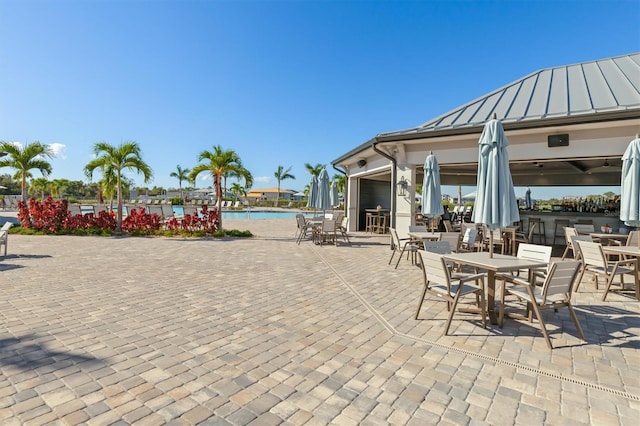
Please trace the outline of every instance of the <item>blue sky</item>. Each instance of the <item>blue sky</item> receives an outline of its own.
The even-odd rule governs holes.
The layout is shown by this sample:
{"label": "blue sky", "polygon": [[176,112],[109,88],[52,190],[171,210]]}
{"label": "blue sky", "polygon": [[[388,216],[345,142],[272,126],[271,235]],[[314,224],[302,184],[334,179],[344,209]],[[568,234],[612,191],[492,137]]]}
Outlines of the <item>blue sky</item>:
{"label": "blue sky", "polygon": [[[303,163],[326,164],[381,132],[410,128],[540,69],[640,51],[640,1],[307,1],[119,0],[0,0],[0,140],[25,143],[37,141],[56,147],[52,178],[85,180],[82,169],[92,157],[92,145],[100,140],[115,145],[133,139],[141,145],[144,159],[153,169],[155,178],[148,186],[177,187],[178,181],[168,175],[178,166],[193,168],[199,153],[216,145],[235,150],[256,179],[254,187],[276,187],[274,173],[279,165],[290,167],[297,180],[283,181],[283,187],[302,189],[310,180]],[[568,195],[599,194],[611,188],[531,188],[534,198]],[[143,185],[141,176],[128,174],[139,185]],[[210,186],[211,181],[198,181],[198,187]],[[444,188],[444,192],[457,193],[457,188]]]}

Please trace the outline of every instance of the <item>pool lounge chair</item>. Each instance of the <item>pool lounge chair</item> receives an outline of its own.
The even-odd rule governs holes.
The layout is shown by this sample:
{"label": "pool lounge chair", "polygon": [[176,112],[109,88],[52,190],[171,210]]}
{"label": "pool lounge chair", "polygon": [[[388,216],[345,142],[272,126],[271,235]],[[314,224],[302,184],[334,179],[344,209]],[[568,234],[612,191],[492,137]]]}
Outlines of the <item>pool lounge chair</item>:
{"label": "pool lounge chair", "polygon": [[0,249],[4,244],[4,256],[8,255],[7,254],[8,239],[9,233],[9,229],[13,226],[13,222],[5,222],[1,229],[0,230]]}

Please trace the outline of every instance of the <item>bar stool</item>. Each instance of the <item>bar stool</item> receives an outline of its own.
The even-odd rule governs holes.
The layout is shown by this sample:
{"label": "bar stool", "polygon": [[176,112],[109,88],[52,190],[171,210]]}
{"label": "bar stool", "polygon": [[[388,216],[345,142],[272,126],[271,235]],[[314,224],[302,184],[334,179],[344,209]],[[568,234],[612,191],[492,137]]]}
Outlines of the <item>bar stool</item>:
{"label": "bar stool", "polygon": [[530,217],[528,224],[528,233],[534,223],[537,225],[532,236],[532,244],[537,236],[539,243],[546,245],[546,235],[545,222],[538,218]]}
{"label": "bar stool", "polygon": [[374,223],[374,214],[370,212],[366,212],[366,221],[365,232],[372,232],[373,234],[375,224]]}
{"label": "bar stool", "polygon": [[553,241],[553,245],[556,245],[556,242],[557,238],[561,238],[561,242],[567,243],[566,242],[566,238],[564,232],[564,227],[569,227],[571,222],[567,219],[555,219],[555,225]]}

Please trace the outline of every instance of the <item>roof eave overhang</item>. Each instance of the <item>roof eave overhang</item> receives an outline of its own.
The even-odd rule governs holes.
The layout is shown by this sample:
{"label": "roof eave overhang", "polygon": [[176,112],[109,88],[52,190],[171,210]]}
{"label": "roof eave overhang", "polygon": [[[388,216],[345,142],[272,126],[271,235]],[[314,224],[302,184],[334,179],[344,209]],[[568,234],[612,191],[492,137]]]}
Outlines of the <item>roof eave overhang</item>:
{"label": "roof eave overhang", "polygon": [[[512,121],[503,121],[503,127],[505,131],[512,130],[523,130],[591,123],[599,123],[617,121],[640,118],[640,107],[635,108],[590,114],[556,117],[550,117],[532,120]],[[412,131],[382,134],[377,135],[373,140],[378,143],[408,141],[418,139],[427,139],[447,136],[471,134],[481,133],[485,123],[478,123],[480,124],[461,127],[438,129],[419,131]]]}
{"label": "roof eave overhang", "polygon": [[[523,130],[592,123],[600,123],[640,118],[640,107],[591,114],[555,117],[550,117],[533,120],[511,121],[503,122],[504,131],[515,130]],[[423,139],[429,139],[450,136],[481,133],[485,123],[480,124],[461,127],[448,128],[386,133],[380,134],[332,161],[332,165],[339,165],[365,151],[372,149],[375,144],[386,143],[393,143]]]}

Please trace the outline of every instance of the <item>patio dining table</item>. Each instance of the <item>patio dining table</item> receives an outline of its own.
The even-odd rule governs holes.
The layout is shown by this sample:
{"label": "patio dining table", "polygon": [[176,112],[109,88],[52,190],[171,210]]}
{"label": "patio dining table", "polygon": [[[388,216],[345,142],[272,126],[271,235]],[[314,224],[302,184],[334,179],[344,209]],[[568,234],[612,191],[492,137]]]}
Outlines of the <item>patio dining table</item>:
{"label": "patio dining table", "polygon": [[546,267],[546,262],[524,259],[509,255],[495,254],[491,257],[489,252],[468,252],[466,253],[453,253],[444,255],[445,259],[458,264],[465,265],[487,271],[487,310],[491,324],[497,324],[497,317],[495,309],[495,281],[497,272],[507,272],[528,269]]}
{"label": "patio dining table", "polygon": [[441,236],[442,235],[438,232],[424,231],[410,231],[412,232],[408,232],[408,234],[412,239],[424,241],[436,241],[440,240]]}
{"label": "patio dining table", "polygon": [[611,245],[614,241],[621,242],[622,244],[626,243],[629,236],[628,234],[608,233],[592,233],[588,234],[596,241],[600,241],[604,245]]}

